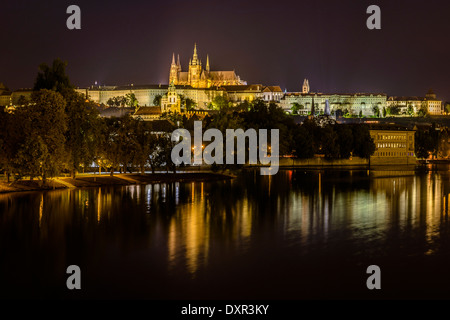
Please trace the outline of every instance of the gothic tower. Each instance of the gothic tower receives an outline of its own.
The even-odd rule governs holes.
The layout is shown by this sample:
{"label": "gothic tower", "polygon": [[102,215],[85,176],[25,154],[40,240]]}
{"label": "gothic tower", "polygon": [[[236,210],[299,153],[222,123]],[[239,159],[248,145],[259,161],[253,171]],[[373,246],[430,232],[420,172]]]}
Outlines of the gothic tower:
{"label": "gothic tower", "polygon": [[304,82],[302,88],[302,93],[306,94],[310,92],[310,88],[308,79],[304,79]]}
{"label": "gothic tower", "polygon": [[202,65],[200,60],[198,57],[196,44],[195,43],[194,50],[194,51],[192,59],[189,64],[188,82],[191,86],[195,88],[199,87],[199,82],[202,72]]}
{"label": "gothic tower", "polygon": [[178,73],[181,72],[181,67],[179,53],[177,56],[177,67]]}
{"label": "gothic tower", "polygon": [[[169,83],[177,84],[178,82],[178,77],[179,69],[181,69],[181,66],[178,66],[175,62],[175,57],[173,52],[172,62],[170,68]],[[178,62],[179,64],[179,61]]]}

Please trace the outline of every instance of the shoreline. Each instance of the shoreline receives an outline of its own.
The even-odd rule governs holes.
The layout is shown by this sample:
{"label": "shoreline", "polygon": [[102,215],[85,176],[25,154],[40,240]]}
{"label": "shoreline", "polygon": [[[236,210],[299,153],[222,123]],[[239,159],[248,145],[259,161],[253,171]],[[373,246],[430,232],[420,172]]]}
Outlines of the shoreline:
{"label": "shoreline", "polygon": [[[195,171],[187,170],[176,173],[147,173],[143,174],[139,173],[117,173],[112,177],[108,174],[104,173],[100,175],[92,173],[82,174],[77,175],[75,179],[68,177],[57,177],[48,180],[47,185],[42,186],[42,181],[37,179],[33,180],[21,180],[9,183],[0,179],[0,194],[4,194],[20,192],[61,190],[63,189],[108,186],[119,186],[143,184],[170,183],[175,182],[205,182],[234,179],[237,176],[231,172]],[[306,170],[304,171],[329,170],[341,171],[350,170],[389,171],[441,171],[437,168],[433,169],[423,165],[412,164],[404,165],[373,165],[369,166],[357,165],[285,165],[279,166],[279,170]],[[242,167],[240,170],[252,170],[259,169],[265,166],[255,165]]]}
{"label": "shoreline", "polygon": [[49,179],[46,186],[42,186],[42,180],[22,180],[9,183],[5,181],[0,181],[0,194],[5,194],[9,193],[35,191],[46,191],[88,187],[115,186],[161,183],[184,182],[206,182],[232,179],[236,177],[226,173],[202,172],[182,172],[178,173],[155,173],[141,174],[137,173],[127,174],[116,174],[112,177],[108,174],[80,174],[74,179],[71,177],[60,177]]}

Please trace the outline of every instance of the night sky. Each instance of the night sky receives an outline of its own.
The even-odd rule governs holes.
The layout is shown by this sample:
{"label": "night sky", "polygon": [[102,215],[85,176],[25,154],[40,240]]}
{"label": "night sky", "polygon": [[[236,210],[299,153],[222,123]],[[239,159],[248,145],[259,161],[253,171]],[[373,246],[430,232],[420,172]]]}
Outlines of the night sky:
{"label": "night sky", "polygon": [[[68,62],[68,73],[72,83],[80,87],[92,85],[96,81],[100,84],[111,85],[167,83],[172,53],[179,53],[184,72],[192,54],[194,43],[198,44],[198,52],[205,66],[207,53],[210,58],[211,70],[233,70],[250,84],[279,85],[283,90],[300,91],[304,77],[309,79],[312,91],[328,93],[335,92],[380,92],[400,96],[412,95],[423,96],[431,87],[443,101],[450,101],[450,1],[391,0],[387,1],[371,0],[250,1],[240,0],[218,1],[214,0],[124,1],[46,0],[37,1],[5,0],[0,4],[0,80],[11,89],[32,87],[41,62],[51,63],[54,58],[60,58]],[[66,7],[76,3],[81,9],[81,30],[67,30],[66,25]],[[380,5],[382,30],[370,30],[366,28],[367,7],[372,4]]]}

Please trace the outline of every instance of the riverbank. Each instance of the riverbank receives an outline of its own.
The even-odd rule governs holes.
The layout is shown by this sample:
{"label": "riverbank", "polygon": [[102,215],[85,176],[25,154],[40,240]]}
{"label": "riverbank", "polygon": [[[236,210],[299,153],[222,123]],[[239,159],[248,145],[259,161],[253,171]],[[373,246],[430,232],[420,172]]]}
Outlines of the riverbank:
{"label": "riverbank", "polygon": [[60,177],[48,180],[46,185],[42,185],[42,180],[26,180],[16,181],[8,184],[6,181],[0,181],[0,193],[31,191],[53,190],[71,188],[94,187],[105,186],[143,184],[181,182],[196,182],[226,180],[234,178],[234,175],[209,172],[181,172],[179,173],[130,174],[117,174],[111,177],[110,175],[86,174],[78,176],[74,179],[70,177]]}

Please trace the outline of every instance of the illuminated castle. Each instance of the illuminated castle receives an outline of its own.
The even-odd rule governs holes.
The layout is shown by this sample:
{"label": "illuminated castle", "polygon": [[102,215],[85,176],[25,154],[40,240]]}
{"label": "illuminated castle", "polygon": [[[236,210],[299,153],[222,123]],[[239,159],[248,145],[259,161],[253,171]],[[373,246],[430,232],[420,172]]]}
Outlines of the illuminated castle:
{"label": "illuminated castle", "polygon": [[175,54],[173,54],[172,61],[170,68],[169,83],[176,85],[188,85],[194,88],[207,88],[228,85],[246,85],[247,83],[239,78],[234,71],[210,71],[210,67],[209,56],[207,56],[206,65],[205,69],[203,69],[201,60],[198,57],[196,44],[195,46],[193,56],[189,63],[189,70],[183,72],[181,66],[179,56],[175,64]]}

